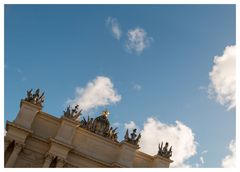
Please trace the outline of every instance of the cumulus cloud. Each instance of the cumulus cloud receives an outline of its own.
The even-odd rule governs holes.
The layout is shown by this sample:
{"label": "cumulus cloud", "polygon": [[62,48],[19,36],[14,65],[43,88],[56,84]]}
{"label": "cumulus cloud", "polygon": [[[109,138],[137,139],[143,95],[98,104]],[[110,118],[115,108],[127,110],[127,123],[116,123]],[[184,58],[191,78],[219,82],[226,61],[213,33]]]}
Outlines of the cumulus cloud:
{"label": "cumulus cloud", "polygon": [[91,109],[96,108],[100,106],[103,106],[113,104],[119,102],[121,99],[121,95],[118,94],[116,89],[114,89],[114,86],[111,80],[107,77],[102,76],[98,76],[92,81],[87,84],[85,88],[77,87],[75,93],[75,97],[76,98],[67,100],[67,104],[74,106],[77,104],[85,111],[89,111]]}
{"label": "cumulus cloud", "polygon": [[231,141],[228,148],[230,152],[230,154],[225,157],[222,161],[222,167],[227,168],[232,168],[236,167],[236,142],[235,140],[231,140]]}
{"label": "cumulus cloud", "polygon": [[125,129],[127,129],[131,131],[132,130],[136,128],[138,131],[139,129],[139,127],[133,122],[135,121],[130,121],[129,123],[125,123],[124,125]]}
{"label": "cumulus cloud", "polygon": [[107,26],[111,31],[114,37],[119,40],[121,36],[122,32],[119,24],[117,20],[117,19],[110,17],[108,17],[106,21],[106,24]]}
{"label": "cumulus cloud", "polygon": [[139,27],[136,28],[131,30],[129,30],[127,34],[128,38],[128,39],[125,46],[129,52],[134,52],[138,54],[141,54],[144,50],[146,48],[150,46],[150,44],[153,40],[154,39],[148,36],[146,31],[143,29]]}
{"label": "cumulus cloud", "polygon": [[156,155],[158,150],[158,144],[162,142],[168,142],[171,147],[172,144],[172,159],[175,161],[170,165],[173,167],[188,167],[190,166],[184,162],[191,157],[196,154],[196,146],[197,142],[195,140],[194,134],[190,128],[179,121],[176,121],[176,124],[173,125],[165,124],[151,117],[147,119],[148,120],[144,123],[144,127],[142,131],[141,130],[142,138],[140,139],[140,143],[141,151],[142,151],[151,155]]}
{"label": "cumulus cloud", "polygon": [[214,59],[214,64],[212,70],[209,74],[210,82],[208,91],[209,95],[211,98],[215,98],[217,102],[218,102],[222,105],[225,105],[229,111],[230,110],[236,106],[236,100],[235,96],[236,90],[236,76],[235,72],[236,68],[235,69],[236,61],[236,46],[227,46],[224,51],[222,56],[215,56]]}

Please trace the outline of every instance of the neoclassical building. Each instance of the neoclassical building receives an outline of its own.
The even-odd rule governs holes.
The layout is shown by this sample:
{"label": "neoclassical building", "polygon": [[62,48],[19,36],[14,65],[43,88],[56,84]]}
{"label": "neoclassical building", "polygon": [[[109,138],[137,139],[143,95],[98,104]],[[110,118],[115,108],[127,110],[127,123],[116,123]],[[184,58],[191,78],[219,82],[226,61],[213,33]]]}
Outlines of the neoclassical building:
{"label": "neoclassical building", "polygon": [[136,128],[131,133],[127,130],[123,141],[119,142],[118,140],[116,128],[112,128],[108,119],[109,112],[105,110],[101,115],[94,119],[92,118],[86,118],[81,116],[81,110],[78,110],[78,105],[73,108],[69,106],[63,114],[61,118],[58,118],[42,111],[42,104],[44,101],[44,93],[40,95],[40,91],[38,88],[33,94],[32,90],[27,91],[27,97],[20,102],[20,109],[14,122],[6,121],[6,128],[7,132],[4,139],[5,152],[4,153],[4,163],[5,167],[65,167],[75,168],[80,167],[163,167],[168,168],[173,161],[170,158],[172,154],[172,150],[168,148],[168,144],[159,146],[159,151],[156,147],[156,156],[151,156],[140,151],[138,143],[141,138],[141,134],[136,134]]}

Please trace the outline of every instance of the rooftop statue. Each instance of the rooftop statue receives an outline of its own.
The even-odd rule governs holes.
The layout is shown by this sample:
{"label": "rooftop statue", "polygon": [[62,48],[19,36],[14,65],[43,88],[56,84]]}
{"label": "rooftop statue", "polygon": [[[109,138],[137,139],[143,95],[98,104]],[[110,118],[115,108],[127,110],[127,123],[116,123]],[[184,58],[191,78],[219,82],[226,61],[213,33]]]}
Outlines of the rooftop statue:
{"label": "rooftop statue", "polygon": [[109,130],[110,124],[108,118],[107,118],[110,113],[106,110],[104,110],[101,115],[94,119],[93,124],[93,129],[92,127],[93,132],[94,132],[101,135],[105,135],[108,130]]}
{"label": "rooftop statue", "polygon": [[132,136],[130,137],[129,138],[128,128],[125,134],[124,139],[125,141],[135,145],[139,145],[137,144],[139,143],[141,136],[140,132],[137,137],[136,130],[138,129],[133,129],[133,131],[130,135]]}
{"label": "rooftop statue", "polygon": [[168,151],[168,142],[166,142],[164,148],[163,146],[163,142],[161,142],[161,147],[159,143],[158,149],[159,147],[158,154],[159,155],[169,159],[172,155],[172,145]]}
{"label": "rooftop statue", "polygon": [[64,113],[64,117],[66,117],[73,120],[77,120],[81,114],[82,110],[82,108],[79,112],[78,109],[79,105],[76,105],[73,110],[72,108],[71,110],[70,106],[71,105],[69,105],[66,110],[67,111],[63,111]]}
{"label": "rooftop statue", "polygon": [[95,118],[96,119],[90,118],[88,117],[87,121],[83,116],[83,120],[80,121],[80,127],[81,127],[97,134],[110,139],[116,142],[117,142],[118,137],[117,135],[118,133],[116,132],[117,128],[114,128],[114,130],[111,126],[110,128],[110,124],[108,118],[109,114],[110,114],[108,110],[104,110],[101,114],[101,115]]}
{"label": "rooftop statue", "polygon": [[45,99],[44,95],[44,91],[41,95],[40,93],[40,89],[38,89],[34,92],[36,93],[32,93],[32,89],[27,91],[27,97],[23,100],[31,103],[42,107],[42,105]]}

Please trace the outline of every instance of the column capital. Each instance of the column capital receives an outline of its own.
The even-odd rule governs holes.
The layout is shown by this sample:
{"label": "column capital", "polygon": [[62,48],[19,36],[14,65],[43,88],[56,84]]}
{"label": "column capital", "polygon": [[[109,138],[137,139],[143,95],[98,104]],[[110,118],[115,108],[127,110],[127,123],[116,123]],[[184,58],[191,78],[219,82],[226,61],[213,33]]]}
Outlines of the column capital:
{"label": "column capital", "polygon": [[14,146],[14,150],[15,148],[17,152],[19,152],[24,148],[25,144],[17,142],[15,142]]}
{"label": "column capital", "polygon": [[57,163],[56,167],[61,168],[63,167],[65,163],[65,159],[61,157],[57,157]]}
{"label": "column capital", "polygon": [[4,151],[6,151],[6,150],[11,143],[12,143],[13,139],[10,138],[5,136],[4,139]]}
{"label": "column capital", "polygon": [[53,160],[56,156],[53,154],[48,152],[48,153],[45,154],[45,158],[48,159]]}
{"label": "column capital", "polygon": [[4,137],[5,142],[12,142],[13,140],[13,139],[7,136]]}
{"label": "column capital", "polygon": [[59,157],[57,157],[57,161],[63,163],[65,162],[65,158]]}

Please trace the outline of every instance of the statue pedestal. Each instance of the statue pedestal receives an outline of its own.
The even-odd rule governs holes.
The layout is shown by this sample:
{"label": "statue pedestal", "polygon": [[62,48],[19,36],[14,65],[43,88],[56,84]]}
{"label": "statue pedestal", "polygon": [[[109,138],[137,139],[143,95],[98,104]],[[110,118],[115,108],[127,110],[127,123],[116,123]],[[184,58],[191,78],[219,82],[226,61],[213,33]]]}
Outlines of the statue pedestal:
{"label": "statue pedestal", "polygon": [[31,129],[31,126],[34,119],[38,112],[41,111],[42,107],[40,106],[35,105],[29,102],[22,100],[20,104],[20,110],[15,120],[14,119],[14,123],[23,127],[27,129]]}
{"label": "statue pedestal", "polygon": [[117,161],[118,164],[123,164],[128,167],[133,167],[134,157],[135,159],[135,153],[138,148],[139,150],[139,146],[135,145],[133,145],[124,141],[120,143],[120,145]]}
{"label": "statue pedestal", "polygon": [[61,124],[59,128],[56,136],[55,139],[67,144],[72,144],[72,140],[76,131],[76,129],[79,125],[79,122],[77,121],[72,120],[65,117],[62,117],[61,120]]}
{"label": "statue pedestal", "polygon": [[170,159],[168,159],[163,157],[159,155],[155,155],[154,158],[153,162],[152,167],[158,167],[165,168],[169,168],[170,164],[170,163],[174,162]]}

